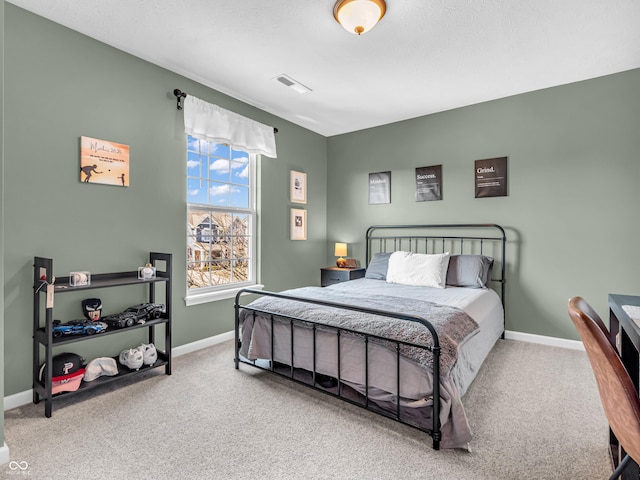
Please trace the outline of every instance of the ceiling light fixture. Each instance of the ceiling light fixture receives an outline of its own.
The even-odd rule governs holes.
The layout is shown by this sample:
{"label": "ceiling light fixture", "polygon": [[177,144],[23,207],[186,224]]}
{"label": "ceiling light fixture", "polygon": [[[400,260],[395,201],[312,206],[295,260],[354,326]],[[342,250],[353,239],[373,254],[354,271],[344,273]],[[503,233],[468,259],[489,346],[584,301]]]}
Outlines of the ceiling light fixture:
{"label": "ceiling light fixture", "polygon": [[373,28],[384,15],[386,11],[386,4],[384,0],[338,0],[334,7],[333,13],[335,18],[345,29],[351,33],[359,35],[367,32]]}

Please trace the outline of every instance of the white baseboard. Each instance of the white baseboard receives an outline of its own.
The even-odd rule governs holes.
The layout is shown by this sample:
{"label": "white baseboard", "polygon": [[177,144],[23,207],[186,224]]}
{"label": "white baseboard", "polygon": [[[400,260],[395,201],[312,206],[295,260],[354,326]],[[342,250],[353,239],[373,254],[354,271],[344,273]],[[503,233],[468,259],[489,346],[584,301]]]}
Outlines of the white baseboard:
{"label": "white baseboard", "polygon": [[8,464],[10,460],[10,456],[9,449],[6,443],[5,442],[1,448],[0,446],[0,465]]}
{"label": "white baseboard", "polygon": [[[186,354],[208,347],[216,345],[234,338],[235,331],[231,331],[176,347],[172,349],[172,354],[173,358]],[[31,403],[33,400],[33,393],[32,388],[28,390],[4,397],[4,411],[19,407]]]}
{"label": "white baseboard", "polygon": [[508,339],[551,346],[584,351],[584,344],[580,341],[572,340],[526,333],[509,331],[505,331],[505,338]]}
{"label": "white baseboard", "polygon": [[222,343],[226,341],[234,339],[235,331],[230,331],[211,337],[210,337],[173,348],[172,353],[173,357],[179,356]]}
{"label": "white baseboard", "polygon": [[10,410],[32,402],[33,400],[33,390],[29,388],[29,390],[21,392],[8,396],[4,396],[4,411]]}
{"label": "white baseboard", "polygon": [[[518,332],[506,331],[505,338],[508,339],[540,344],[578,350],[584,350],[582,342],[578,341]],[[216,345],[234,338],[234,331],[230,331],[218,335],[193,342],[173,348],[172,353],[173,357],[184,355],[201,349]],[[4,410],[6,411],[32,402],[32,389],[4,397]],[[0,461],[2,452],[0,448]]]}

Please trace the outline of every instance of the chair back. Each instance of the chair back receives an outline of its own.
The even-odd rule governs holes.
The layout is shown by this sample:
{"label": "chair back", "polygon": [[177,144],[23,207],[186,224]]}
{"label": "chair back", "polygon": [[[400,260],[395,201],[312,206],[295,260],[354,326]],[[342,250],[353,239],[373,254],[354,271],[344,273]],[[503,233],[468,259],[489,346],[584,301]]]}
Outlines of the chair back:
{"label": "chair back", "polygon": [[638,463],[640,459],[640,399],[631,378],[621,361],[614,344],[606,327],[598,315],[585,300],[579,297],[574,297],[569,302],[569,314],[579,333],[589,358],[596,380],[605,415],[613,432],[626,453]]}

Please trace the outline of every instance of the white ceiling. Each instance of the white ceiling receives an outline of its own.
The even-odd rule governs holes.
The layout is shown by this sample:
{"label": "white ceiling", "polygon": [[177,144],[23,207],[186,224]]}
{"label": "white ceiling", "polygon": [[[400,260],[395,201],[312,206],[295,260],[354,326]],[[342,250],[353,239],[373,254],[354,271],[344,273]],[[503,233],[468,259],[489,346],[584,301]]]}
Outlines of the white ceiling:
{"label": "white ceiling", "polygon": [[[640,0],[387,0],[387,14],[373,30],[359,37],[347,32],[332,18],[333,0],[9,0],[16,5],[227,94],[327,137],[494,99],[640,67]],[[284,73],[313,90],[301,95],[272,79]]]}

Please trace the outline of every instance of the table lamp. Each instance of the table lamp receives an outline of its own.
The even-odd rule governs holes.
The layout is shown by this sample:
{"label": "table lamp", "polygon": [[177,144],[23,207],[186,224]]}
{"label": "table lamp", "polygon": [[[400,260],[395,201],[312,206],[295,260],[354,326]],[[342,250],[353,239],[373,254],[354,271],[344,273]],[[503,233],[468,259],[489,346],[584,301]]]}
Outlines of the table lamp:
{"label": "table lamp", "polygon": [[336,265],[341,268],[344,268],[346,264],[346,261],[343,257],[347,255],[347,244],[345,243],[335,243],[335,246],[334,255],[340,258],[336,261]]}

